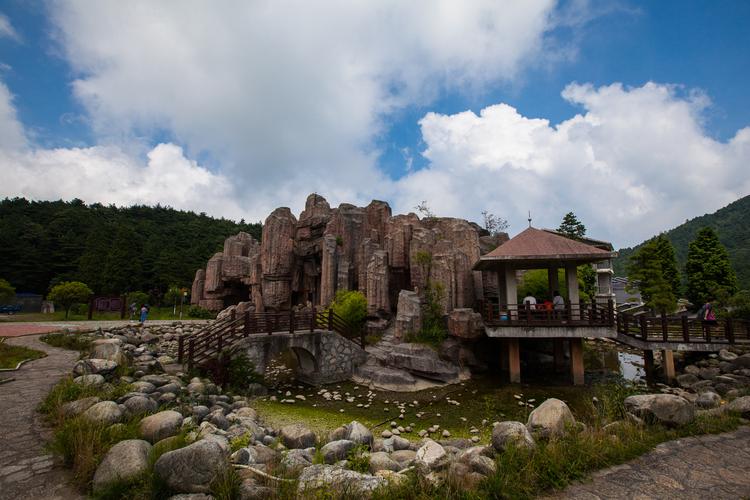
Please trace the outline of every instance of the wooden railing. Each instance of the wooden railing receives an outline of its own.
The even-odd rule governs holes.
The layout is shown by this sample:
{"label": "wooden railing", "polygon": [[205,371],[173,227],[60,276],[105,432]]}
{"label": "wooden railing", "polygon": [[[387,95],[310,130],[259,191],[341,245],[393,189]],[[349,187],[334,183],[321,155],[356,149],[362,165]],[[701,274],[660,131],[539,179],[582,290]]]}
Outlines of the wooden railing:
{"label": "wooden railing", "polygon": [[644,314],[633,315],[629,314],[619,314],[616,319],[617,329],[618,334],[627,335],[643,341],[685,343],[725,343],[729,344],[744,343],[750,343],[750,321],[727,318],[710,321],[704,321],[698,318],[678,317],[670,317],[665,315],[651,316]]}
{"label": "wooden railing", "polygon": [[614,304],[611,300],[604,304],[599,304],[595,302],[567,303],[556,308],[542,304],[533,305],[521,304],[500,304],[489,302],[480,305],[485,324],[492,327],[548,326],[615,326],[615,313]]}
{"label": "wooden railing", "polygon": [[322,330],[334,331],[347,338],[354,341],[364,348],[365,344],[364,329],[356,329],[332,310],[319,311],[313,308],[312,311],[292,311],[276,313],[246,313],[238,315],[233,311],[228,317],[215,321],[195,334],[178,337],[178,363],[186,364],[189,370],[213,358],[240,339],[255,335],[282,333],[296,334],[305,331],[313,332],[317,329]]}

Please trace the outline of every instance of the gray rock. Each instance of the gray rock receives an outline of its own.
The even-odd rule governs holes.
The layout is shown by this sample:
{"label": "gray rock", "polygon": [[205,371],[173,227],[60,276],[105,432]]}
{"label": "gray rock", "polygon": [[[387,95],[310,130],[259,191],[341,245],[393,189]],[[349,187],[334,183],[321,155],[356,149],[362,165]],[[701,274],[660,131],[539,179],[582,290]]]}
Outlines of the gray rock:
{"label": "gray rock", "polygon": [[213,411],[206,416],[205,420],[215,425],[218,429],[226,430],[230,427],[230,423],[227,419],[222,410],[218,409]]}
{"label": "gray rock", "polygon": [[357,376],[362,379],[369,385],[386,390],[401,391],[413,390],[416,381],[415,377],[406,371],[377,365],[371,365],[365,364],[357,367]]}
{"label": "gray rock", "polygon": [[121,348],[122,341],[115,339],[100,339],[92,342],[92,350],[89,357],[91,358],[102,359],[112,361],[118,364],[126,363],[127,359]]}
{"label": "gray rock", "polygon": [[155,412],[158,408],[157,402],[147,397],[141,396],[133,396],[125,401],[124,404],[129,415],[136,415]]}
{"label": "gray rock", "polygon": [[721,349],[718,354],[721,361],[730,362],[734,361],[735,360],[739,357],[738,355],[732,352],[725,349]]}
{"label": "gray rock", "polygon": [[84,386],[100,386],[106,382],[103,376],[98,374],[93,374],[91,375],[82,375],[74,378],[74,383]]}
{"label": "gray rock", "polygon": [[640,395],[630,396],[625,399],[624,403],[626,411],[641,419],[652,422],[657,421],[664,424],[672,426],[684,425],[695,419],[695,411],[693,405],[683,397],[669,394],[648,394],[646,395]]}
{"label": "gray rock", "polygon": [[387,356],[387,364],[393,367],[405,370],[414,375],[429,379],[447,383],[454,383],[459,381],[459,368],[456,366],[440,359],[438,353],[430,347],[421,344],[403,343],[393,347]]}
{"label": "gray rock", "polygon": [[166,410],[144,418],[140,423],[140,433],[143,438],[153,443],[177,434],[181,427],[183,420],[182,415],[176,411]]}
{"label": "gray rock", "polygon": [[396,472],[400,471],[403,467],[396,461],[391,458],[387,452],[377,452],[369,455],[369,471],[373,474],[380,470],[390,470]]}
{"label": "gray rock", "polygon": [[181,494],[170,496],[167,500],[214,500],[214,497],[212,495],[199,493],[195,493],[191,494]]}
{"label": "gray rock", "polygon": [[250,460],[249,463],[261,464],[265,464],[274,462],[278,457],[278,452],[264,445],[255,445],[247,448],[249,455]]}
{"label": "gray rock", "polygon": [[704,392],[699,394],[695,401],[695,405],[700,408],[707,409],[715,408],[719,406],[721,402],[721,397],[714,392]]}
{"label": "gray rock", "polygon": [[135,478],[149,469],[149,455],[151,450],[151,446],[147,441],[131,439],[119,442],[112,447],[106,454],[97,468],[93,480],[93,488],[94,492],[98,492],[102,487],[119,480],[126,481]]}
{"label": "gray rock", "polygon": [[576,422],[571,411],[563,401],[555,398],[551,398],[546,400],[529,414],[527,425],[528,430],[534,435],[544,438],[563,435],[566,431],[566,427],[574,426]]}
{"label": "gray rock", "polygon": [[489,476],[493,474],[497,471],[497,466],[494,460],[486,456],[479,454],[472,454],[468,456],[468,464],[471,470],[484,476]]}
{"label": "gray rock", "polygon": [[257,422],[258,418],[257,412],[253,408],[247,407],[237,408],[233,413],[238,417],[247,418]]}
{"label": "gray rock", "polygon": [[750,418],[750,396],[744,396],[731,401],[727,406],[727,410],[735,412],[740,413],[743,418]]}
{"label": "gray rock", "polygon": [[292,471],[299,471],[312,465],[313,455],[310,451],[302,449],[291,449],[284,453],[281,460],[281,464],[288,469]]}
{"label": "gray rock", "polygon": [[362,474],[336,466],[330,465],[312,465],[303,470],[298,479],[298,494],[303,495],[310,490],[317,490],[323,488],[328,491],[346,488],[347,493],[351,495],[358,494],[367,494],[386,484],[386,480],[380,477]]}
{"label": "gray rock", "polygon": [[316,441],[316,435],[309,429],[301,424],[291,424],[281,428],[279,435],[281,441],[287,448],[294,449],[302,449],[314,446]]}
{"label": "gray rock", "polygon": [[395,451],[390,455],[391,459],[397,462],[404,468],[412,464],[416,457],[416,452],[410,449],[401,450]]}
{"label": "gray rock", "polygon": [[210,412],[209,408],[205,406],[200,405],[192,407],[192,413],[195,419],[199,422],[203,420]]}
{"label": "gray rock", "polygon": [[442,466],[447,458],[447,454],[444,448],[436,442],[430,439],[425,439],[424,443],[417,451],[415,455],[415,462],[422,467],[428,469],[438,468],[438,467]]}
{"label": "gray rock", "polygon": [[531,434],[528,429],[523,423],[514,421],[507,421],[500,423],[493,428],[492,435],[492,445],[497,452],[502,452],[510,445],[520,448],[530,449],[535,447],[535,443]]}
{"label": "gray rock", "polygon": [[61,406],[61,410],[64,416],[69,417],[78,415],[82,413],[95,404],[101,401],[99,397],[92,396],[89,397],[66,403]]}
{"label": "gray rock", "polygon": [[150,383],[157,387],[159,387],[169,383],[171,379],[164,375],[149,374],[141,377],[139,381]]}
{"label": "gray rock", "polygon": [[78,376],[83,375],[99,374],[104,376],[110,374],[115,371],[118,366],[116,362],[103,359],[82,359],[76,363],[73,369],[73,373]]}
{"label": "gray rock", "polygon": [[211,483],[227,465],[223,450],[215,441],[201,440],[186,447],[163,454],[155,463],[154,470],[157,476],[164,480],[171,489],[178,492],[193,493],[205,493],[209,491]]}
{"label": "gray rock", "polygon": [[676,381],[679,386],[683,388],[690,388],[700,380],[697,375],[690,373],[685,373],[677,376]]}
{"label": "gray rock", "polygon": [[348,452],[357,445],[355,442],[347,440],[337,440],[326,444],[321,449],[321,453],[323,454],[324,460],[327,464],[333,464],[340,460],[346,459]]}
{"label": "gray rock", "polygon": [[341,427],[344,429],[343,435],[339,439],[345,439],[362,445],[371,446],[373,441],[373,435],[367,427],[357,421],[353,421]]}
{"label": "gray rock", "polygon": [[112,401],[103,401],[93,405],[83,412],[82,417],[90,421],[110,425],[114,424],[122,420],[123,416],[123,412],[118,404]]}
{"label": "gray rock", "polygon": [[140,392],[145,394],[149,394],[155,391],[156,387],[153,384],[139,380],[132,383],[132,387],[134,392]]}
{"label": "gray rock", "polygon": [[273,497],[276,491],[266,486],[259,485],[252,480],[248,479],[242,481],[239,487],[239,500],[264,500]]}

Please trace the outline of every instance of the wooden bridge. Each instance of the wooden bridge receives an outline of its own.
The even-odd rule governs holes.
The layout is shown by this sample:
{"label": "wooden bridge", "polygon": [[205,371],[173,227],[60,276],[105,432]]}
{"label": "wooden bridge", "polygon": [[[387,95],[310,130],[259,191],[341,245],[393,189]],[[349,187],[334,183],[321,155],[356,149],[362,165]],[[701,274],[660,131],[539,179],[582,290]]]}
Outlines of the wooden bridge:
{"label": "wooden bridge", "polygon": [[[330,309],[321,311],[314,308],[311,310],[262,313],[246,313],[237,315],[233,310],[229,316],[213,322],[197,333],[189,336],[179,336],[178,341],[178,361],[187,366],[188,370],[204,365],[226,349],[235,346],[244,340],[253,339],[263,336],[275,336],[285,339],[297,336],[309,337],[313,333],[332,332],[346,339],[363,350],[365,343],[364,330],[354,328]],[[315,353],[308,353],[315,359]]]}

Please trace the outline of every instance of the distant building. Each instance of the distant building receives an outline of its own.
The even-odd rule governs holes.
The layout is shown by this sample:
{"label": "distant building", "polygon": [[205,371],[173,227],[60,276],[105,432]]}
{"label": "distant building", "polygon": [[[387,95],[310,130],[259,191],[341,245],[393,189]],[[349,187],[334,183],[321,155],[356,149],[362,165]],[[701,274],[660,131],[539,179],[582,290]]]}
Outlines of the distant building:
{"label": "distant building", "polygon": [[612,286],[616,301],[617,304],[622,304],[627,302],[634,303],[642,303],[642,298],[640,292],[636,289],[638,288],[633,286],[634,290],[632,293],[627,291],[629,283],[628,279],[624,277],[612,277]]}
{"label": "distant building", "polygon": [[16,293],[15,304],[20,305],[23,312],[41,312],[43,296],[38,294],[30,293]]}

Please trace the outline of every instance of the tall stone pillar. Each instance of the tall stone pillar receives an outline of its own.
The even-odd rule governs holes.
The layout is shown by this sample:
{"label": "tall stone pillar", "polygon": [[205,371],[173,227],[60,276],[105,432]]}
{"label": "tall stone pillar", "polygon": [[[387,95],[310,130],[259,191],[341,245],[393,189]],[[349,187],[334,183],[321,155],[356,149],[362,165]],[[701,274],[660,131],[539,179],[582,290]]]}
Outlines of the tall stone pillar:
{"label": "tall stone pillar", "polygon": [[566,264],[565,271],[566,285],[568,293],[568,298],[571,305],[571,319],[580,319],[580,300],[577,275],[577,268],[575,264]]}
{"label": "tall stone pillar", "polygon": [[326,307],[333,301],[335,294],[338,274],[337,265],[337,244],[335,235],[327,235],[323,237],[321,264],[320,291],[320,301],[318,305]]}

